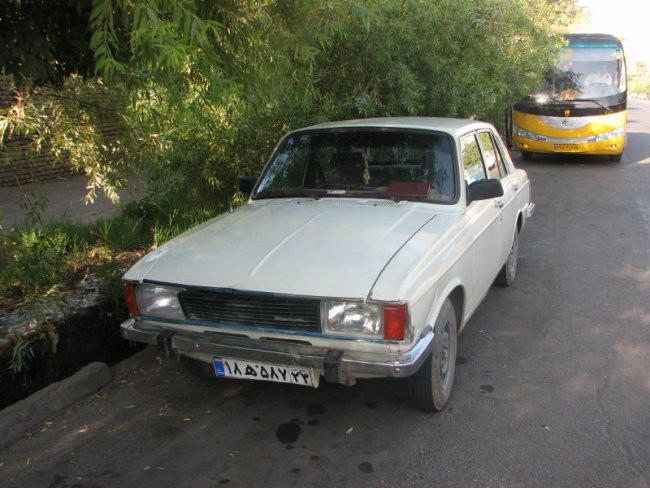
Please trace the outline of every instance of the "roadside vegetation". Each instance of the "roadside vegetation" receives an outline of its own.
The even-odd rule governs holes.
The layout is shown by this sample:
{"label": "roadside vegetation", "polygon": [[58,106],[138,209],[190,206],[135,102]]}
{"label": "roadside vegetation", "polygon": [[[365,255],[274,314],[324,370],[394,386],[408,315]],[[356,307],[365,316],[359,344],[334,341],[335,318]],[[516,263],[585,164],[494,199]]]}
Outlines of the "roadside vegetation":
{"label": "roadside vegetation", "polygon": [[630,75],[629,86],[629,90],[632,95],[647,100],[650,98],[650,74],[645,63],[641,62],[637,63],[635,72]]}
{"label": "roadside vegetation", "polygon": [[[90,225],[38,223],[38,208],[32,209],[34,218],[17,228],[0,228],[0,303],[11,309],[71,290],[90,275],[98,274],[109,297],[121,295],[119,280],[124,268],[143,253],[188,228],[242,201],[236,189],[238,176],[258,174],[280,136],[291,129],[327,120],[379,116],[416,115],[475,117],[501,126],[506,107],[540,84],[543,71],[554,62],[561,46],[560,34],[577,13],[574,0],[330,0],[315,2],[299,0],[261,0],[256,2],[185,0],[110,0],[45,2],[9,0],[0,7],[0,16],[5,24],[0,39],[9,48],[0,53],[2,72],[13,75],[20,95],[15,105],[0,113],[0,141],[20,133],[34,138],[34,151],[45,145],[88,176],[90,201],[100,190],[117,202],[119,189],[131,174],[147,178],[148,192],[141,201],[126,206],[120,217]],[[104,138],[101,129],[106,123],[119,128],[119,136]]]}

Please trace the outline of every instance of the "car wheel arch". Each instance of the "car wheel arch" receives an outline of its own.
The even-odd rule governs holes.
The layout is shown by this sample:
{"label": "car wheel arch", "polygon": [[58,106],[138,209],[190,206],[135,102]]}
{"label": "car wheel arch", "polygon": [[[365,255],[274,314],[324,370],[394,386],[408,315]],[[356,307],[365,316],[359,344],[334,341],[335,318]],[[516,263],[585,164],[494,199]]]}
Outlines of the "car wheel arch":
{"label": "car wheel arch", "polygon": [[455,311],[458,324],[458,333],[462,328],[464,323],[463,319],[464,315],[465,289],[460,285],[455,288],[452,291],[448,296],[453,306]]}
{"label": "car wheel arch", "polygon": [[460,283],[455,280],[445,288],[443,293],[438,293],[434,308],[433,306],[427,319],[428,328],[432,329],[439,315],[445,301],[449,299],[454,309],[458,325],[457,330],[459,333],[464,325],[465,302],[466,294],[465,287]]}
{"label": "car wheel arch", "polygon": [[521,233],[523,229],[525,221],[523,214],[523,212],[519,211],[517,217],[516,225],[516,229],[517,233]]}

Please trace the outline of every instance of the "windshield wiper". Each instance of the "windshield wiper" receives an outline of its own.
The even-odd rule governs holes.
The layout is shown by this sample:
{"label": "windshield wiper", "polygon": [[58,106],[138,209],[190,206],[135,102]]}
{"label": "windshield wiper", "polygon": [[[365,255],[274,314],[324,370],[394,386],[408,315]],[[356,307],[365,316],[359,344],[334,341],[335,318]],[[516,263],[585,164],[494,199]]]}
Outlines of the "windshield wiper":
{"label": "windshield wiper", "polygon": [[611,112],[610,108],[604,105],[597,100],[593,99],[576,99],[576,101],[580,101],[591,102],[599,106],[605,110],[607,114]]}
{"label": "windshield wiper", "polygon": [[370,193],[374,196],[399,202],[400,200],[398,196],[394,195],[382,190],[380,190],[374,187],[358,184],[346,184],[344,185],[326,185],[322,188],[334,190],[340,190],[360,192]]}
{"label": "windshield wiper", "polygon": [[606,113],[610,113],[611,109],[597,100],[595,99],[583,98],[565,99],[561,99],[556,97],[552,97],[551,101],[555,104],[561,105],[563,101],[564,102],[590,102],[595,104],[599,106],[604,109]]}
{"label": "windshield wiper", "polygon": [[254,196],[255,199],[276,198],[290,198],[305,197],[312,198],[316,200],[320,199],[321,195],[316,191],[303,188],[289,188],[285,189],[268,190],[256,193]]}

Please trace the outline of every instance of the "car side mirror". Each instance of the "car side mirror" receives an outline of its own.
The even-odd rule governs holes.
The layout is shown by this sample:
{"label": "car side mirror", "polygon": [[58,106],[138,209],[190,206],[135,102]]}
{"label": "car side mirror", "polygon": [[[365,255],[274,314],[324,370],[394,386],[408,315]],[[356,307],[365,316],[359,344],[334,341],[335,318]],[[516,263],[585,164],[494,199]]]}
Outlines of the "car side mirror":
{"label": "car side mirror", "polygon": [[255,184],[257,180],[255,177],[245,176],[247,177],[240,177],[239,182],[239,191],[245,195],[250,196],[254,188]]}
{"label": "car side mirror", "polygon": [[485,200],[500,197],[504,195],[503,187],[499,179],[487,179],[485,180],[481,180],[471,183],[468,188],[468,203],[479,200]]}

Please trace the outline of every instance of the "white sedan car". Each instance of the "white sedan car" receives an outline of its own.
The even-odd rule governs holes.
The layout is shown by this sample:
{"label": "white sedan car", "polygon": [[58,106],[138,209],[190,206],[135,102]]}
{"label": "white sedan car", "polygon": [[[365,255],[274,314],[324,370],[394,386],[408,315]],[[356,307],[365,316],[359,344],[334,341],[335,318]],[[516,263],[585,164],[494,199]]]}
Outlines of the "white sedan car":
{"label": "white sedan car", "polygon": [[517,270],[518,236],[533,211],[528,174],[515,168],[493,125],[470,120],[416,117],[356,120],[323,124],[291,132],[280,141],[258,181],[243,178],[239,187],[251,197],[246,205],[207,222],[169,242],[144,257],[124,275],[126,296],[132,318],[121,325],[123,338],[156,345],[168,356],[180,356],[192,371],[213,376],[282,382],[317,387],[320,380],[350,385],[360,378],[405,377],[414,403],[427,411],[441,410],[451,396],[458,335],[493,283],[509,286]]}

